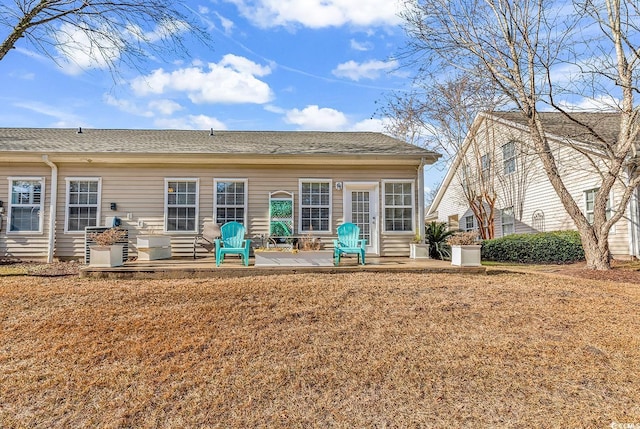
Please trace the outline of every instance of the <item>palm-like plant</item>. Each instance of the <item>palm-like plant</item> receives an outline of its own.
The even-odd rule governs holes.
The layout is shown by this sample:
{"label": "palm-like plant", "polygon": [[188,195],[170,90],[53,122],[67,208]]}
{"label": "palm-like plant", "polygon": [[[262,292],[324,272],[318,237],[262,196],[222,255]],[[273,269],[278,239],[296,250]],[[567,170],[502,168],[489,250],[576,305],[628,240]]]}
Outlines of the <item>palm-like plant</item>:
{"label": "palm-like plant", "polygon": [[450,247],[446,242],[448,237],[451,236],[457,232],[456,230],[448,230],[446,222],[437,222],[433,221],[425,225],[425,236],[429,244],[429,254],[432,259],[440,259],[442,260],[451,258],[451,252]]}

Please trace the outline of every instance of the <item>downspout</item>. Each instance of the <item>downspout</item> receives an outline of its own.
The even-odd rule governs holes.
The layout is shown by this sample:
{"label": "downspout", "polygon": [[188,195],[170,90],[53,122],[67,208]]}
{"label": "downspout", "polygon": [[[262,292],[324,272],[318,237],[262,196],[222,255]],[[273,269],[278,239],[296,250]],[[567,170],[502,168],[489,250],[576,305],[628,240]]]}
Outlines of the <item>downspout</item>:
{"label": "downspout", "polygon": [[48,264],[53,262],[55,245],[56,215],[57,198],[58,178],[58,169],[57,165],[50,161],[47,154],[42,156],[43,162],[47,164],[51,169],[51,186],[50,184],[51,191],[50,195],[49,218],[48,250],[47,259]]}
{"label": "downspout", "polygon": [[418,212],[418,216],[417,231],[419,235],[422,239],[423,244],[425,239],[424,235],[425,233],[425,229],[424,225],[425,223],[424,190],[424,171],[425,161],[424,157],[422,157],[418,169],[418,206],[419,204]]}

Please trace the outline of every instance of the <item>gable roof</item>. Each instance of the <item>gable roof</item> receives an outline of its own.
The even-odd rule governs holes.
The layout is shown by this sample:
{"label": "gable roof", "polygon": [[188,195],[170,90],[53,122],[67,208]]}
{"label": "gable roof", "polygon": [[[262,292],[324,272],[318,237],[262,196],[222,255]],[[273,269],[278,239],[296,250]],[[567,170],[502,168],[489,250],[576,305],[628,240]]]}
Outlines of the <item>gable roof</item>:
{"label": "gable roof", "polygon": [[[584,126],[580,125],[558,112],[538,112],[539,115],[548,135],[585,143],[595,143],[597,142],[593,135],[586,130]],[[571,112],[571,116],[581,123],[586,125],[592,129],[605,140],[611,142],[617,141],[618,137],[620,122],[620,113],[612,112]],[[528,127],[527,120],[523,114],[519,112],[488,112],[483,115],[491,116],[510,123],[519,125],[523,127]]]}
{"label": "gable roof", "polygon": [[[427,211],[427,216],[435,213],[445,192],[452,180],[459,163],[459,159],[464,156],[472,134],[477,130],[481,123],[486,120],[494,120],[510,127],[515,127],[528,132],[528,124],[527,119],[521,112],[513,111],[494,111],[492,112],[483,112],[477,115],[465,139],[462,150],[457,154],[456,158],[449,168],[440,186],[432,203]],[[586,131],[584,127],[577,124],[559,112],[538,112],[548,137],[556,139],[568,139],[574,141],[588,143],[596,143],[594,136]],[[571,116],[590,127],[599,135],[607,141],[616,141],[618,137],[620,114],[613,112],[571,112]],[[640,145],[640,136],[638,142]]]}
{"label": "gable roof", "polygon": [[63,153],[98,154],[104,153],[135,154],[206,154],[253,155],[336,155],[413,156],[429,158],[433,163],[441,156],[437,153],[418,147],[381,133],[367,132],[310,132],[284,131],[214,131],[106,129],[80,129],[10,128],[0,128],[0,152]]}

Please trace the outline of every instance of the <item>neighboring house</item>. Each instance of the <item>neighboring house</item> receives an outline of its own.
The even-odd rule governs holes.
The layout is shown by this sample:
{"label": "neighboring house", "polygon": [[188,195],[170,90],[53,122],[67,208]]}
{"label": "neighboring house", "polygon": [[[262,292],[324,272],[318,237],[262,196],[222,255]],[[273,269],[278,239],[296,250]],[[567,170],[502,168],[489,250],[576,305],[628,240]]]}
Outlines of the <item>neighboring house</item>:
{"label": "neighboring house", "polygon": [[[495,190],[495,216],[493,224],[496,238],[515,233],[529,233],[576,229],[574,224],[549,181],[540,160],[532,149],[527,124],[521,114],[516,112],[494,112],[478,114],[465,140],[464,147],[453,162],[427,212],[427,220],[446,222],[450,228],[466,230],[477,230],[479,225],[465,198],[463,186],[473,186],[481,180],[485,188]],[[587,148],[590,142],[584,136],[584,131],[571,123],[561,113],[545,113],[540,114],[561,174],[568,189],[575,201],[582,207],[588,219],[592,213],[595,192],[599,189],[600,178],[594,167],[576,151],[567,147],[567,142]],[[640,234],[638,220],[638,191],[636,191],[623,217],[613,227],[610,234],[610,250],[615,258],[640,257],[638,241]],[[608,138],[615,139],[618,131],[618,115],[614,113],[585,113],[578,114],[597,131]],[[614,187],[610,198],[613,208],[622,194],[621,187]]]}
{"label": "neighboring house", "polygon": [[135,254],[135,237],[139,234],[157,233],[171,236],[173,256],[191,256],[193,238],[205,221],[239,221],[247,227],[247,234],[259,245],[269,234],[270,198],[284,196],[293,200],[293,233],[297,235],[313,234],[329,245],[340,223],[352,221],[360,225],[371,255],[390,256],[409,255],[409,245],[424,217],[423,167],[436,161],[439,155],[379,133],[361,132],[266,132],[70,129],[0,129],[0,202],[1,206],[0,257],[63,259],[81,259],[85,252],[85,227],[105,225],[111,217],[118,217],[129,231],[130,253]]}

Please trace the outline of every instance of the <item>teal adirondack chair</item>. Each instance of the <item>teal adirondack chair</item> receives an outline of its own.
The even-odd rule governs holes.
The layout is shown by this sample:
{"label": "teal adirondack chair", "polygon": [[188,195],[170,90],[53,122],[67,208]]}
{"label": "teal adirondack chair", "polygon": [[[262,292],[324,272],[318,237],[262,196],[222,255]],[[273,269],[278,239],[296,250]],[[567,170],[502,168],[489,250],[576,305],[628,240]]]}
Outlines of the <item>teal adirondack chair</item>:
{"label": "teal adirondack chair", "polygon": [[338,227],[337,231],[338,235],[338,239],[334,241],[334,257],[335,265],[338,266],[340,262],[341,255],[346,254],[358,254],[358,264],[361,260],[362,265],[365,265],[365,253],[366,239],[359,239],[360,229],[357,225],[350,223],[344,223]]}
{"label": "teal adirondack chair", "polygon": [[243,225],[237,222],[227,222],[220,229],[222,238],[215,240],[216,252],[216,266],[220,266],[224,259],[224,254],[240,254],[245,266],[248,266],[250,245],[251,240],[247,239],[244,239],[245,229]]}

